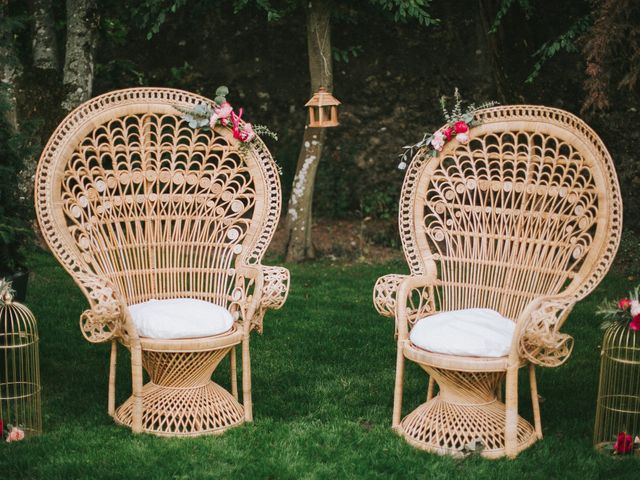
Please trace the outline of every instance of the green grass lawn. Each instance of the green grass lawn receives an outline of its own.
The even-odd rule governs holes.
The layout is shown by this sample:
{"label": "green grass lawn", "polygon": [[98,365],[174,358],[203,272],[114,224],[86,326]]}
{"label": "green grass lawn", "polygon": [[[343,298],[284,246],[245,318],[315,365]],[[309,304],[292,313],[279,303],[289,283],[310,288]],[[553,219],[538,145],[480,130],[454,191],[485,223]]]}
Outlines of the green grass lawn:
{"label": "green grass lawn", "polygon": [[[230,430],[222,436],[187,439],[166,439],[136,434],[115,425],[107,414],[108,345],[91,345],[82,338],[77,321],[86,304],[79,290],[51,257],[40,254],[32,259],[33,274],[27,302],[39,320],[43,395],[44,435],[24,442],[0,445],[0,479],[152,478],[159,479],[224,478],[485,478],[489,479],[568,478],[640,478],[639,460],[612,458],[595,453],[591,446],[599,362],[599,345],[602,333],[592,311],[604,296],[616,296],[629,289],[624,279],[611,274],[594,294],[575,308],[565,330],[574,336],[576,345],[571,361],[559,368],[538,370],[545,438],[513,460],[491,461],[473,457],[460,460],[428,454],[412,448],[390,430],[395,358],[392,320],[378,316],[371,303],[371,290],[378,275],[406,270],[401,264],[337,266],[321,263],[292,266],[292,286],[288,302],[282,310],[268,313],[263,336],[253,335],[252,351],[254,423]],[[428,377],[416,366],[409,363],[406,374],[405,414],[424,400]],[[130,393],[128,354],[119,356],[118,402],[125,400]],[[525,418],[532,418],[525,375],[521,375],[521,411]],[[228,388],[228,361],[224,361],[215,374],[217,382]]]}

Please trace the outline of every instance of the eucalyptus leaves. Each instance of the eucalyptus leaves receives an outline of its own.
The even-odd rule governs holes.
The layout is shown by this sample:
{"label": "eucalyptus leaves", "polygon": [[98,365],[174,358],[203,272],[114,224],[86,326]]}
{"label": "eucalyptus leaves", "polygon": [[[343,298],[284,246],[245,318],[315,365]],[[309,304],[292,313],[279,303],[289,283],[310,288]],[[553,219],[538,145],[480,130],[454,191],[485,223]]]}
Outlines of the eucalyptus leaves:
{"label": "eucalyptus leaves", "polygon": [[435,156],[442,150],[445,144],[454,138],[461,144],[467,144],[470,138],[469,133],[469,129],[478,124],[475,113],[478,110],[496,105],[498,102],[486,102],[478,106],[472,103],[463,110],[462,105],[462,99],[457,87],[454,92],[455,103],[453,109],[449,112],[446,105],[446,96],[441,96],[440,103],[446,123],[446,125],[432,134],[426,133],[420,141],[412,145],[403,146],[403,152],[400,156],[400,162],[397,167],[401,170],[404,170],[417,151],[425,147],[430,148],[430,155]]}

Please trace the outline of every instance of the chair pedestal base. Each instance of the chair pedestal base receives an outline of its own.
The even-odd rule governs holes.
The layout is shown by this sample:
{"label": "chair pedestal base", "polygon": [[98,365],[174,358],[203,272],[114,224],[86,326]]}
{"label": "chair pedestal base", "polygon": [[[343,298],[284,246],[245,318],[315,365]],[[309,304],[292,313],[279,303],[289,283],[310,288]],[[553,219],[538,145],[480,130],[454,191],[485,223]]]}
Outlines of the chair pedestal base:
{"label": "chair pedestal base", "polygon": [[[441,369],[420,365],[433,376],[440,389],[439,394],[416,409],[404,418],[398,428],[398,432],[413,446],[433,453],[460,456],[464,454],[466,446],[478,440],[483,446],[481,456],[488,458],[496,458],[506,455],[505,438],[506,406],[496,397],[504,376],[504,372],[464,372]],[[516,453],[525,449],[537,440],[533,426],[518,416]]]}
{"label": "chair pedestal base", "polygon": [[[167,352],[143,351],[143,364],[152,379],[142,388],[142,432],[163,436],[193,436],[222,433],[229,428],[243,423],[245,419],[244,409],[234,397],[222,387],[211,381],[211,375],[220,361],[230,349],[224,348],[218,350],[199,352]],[[134,399],[131,397],[115,411],[115,422],[131,428],[133,423],[132,414]]]}

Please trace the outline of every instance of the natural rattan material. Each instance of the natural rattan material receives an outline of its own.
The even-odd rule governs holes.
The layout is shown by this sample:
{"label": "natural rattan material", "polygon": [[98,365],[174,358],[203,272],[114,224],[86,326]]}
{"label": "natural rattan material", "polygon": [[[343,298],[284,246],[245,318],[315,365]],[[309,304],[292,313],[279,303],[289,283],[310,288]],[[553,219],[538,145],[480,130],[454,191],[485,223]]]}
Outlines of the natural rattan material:
{"label": "natural rattan material", "polygon": [[[583,121],[566,112],[550,108],[524,105],[491,108],[477,112],[481,124],[471,130],[467,146],[452,139],[435,158],[425,149],[417,153],[407,172],[400,201],[399,228],[411,275],[388,275],[379,279],[374,290],[374,305],[383,316],[395,317],[398,340],[397,367],[392,425],[412,444],[430,452],[460,454],[470,442],[482,441],[484,457],[514,456],[542,436],[534,365],[556,366],[566,361],[574,344],[571,337],[559,331],[575,303],[594,289],[609,269],[619,243],[622,224],[622,207],[617,178],[610,155],[599,138]],[[491,308],[517,323],[510,355],[499,358],[460,357],[429,352],[412,345],[408,333],[418,319],[435,312],[468,308]],[[418,362],[430,375],[427,402],[401,420],[404,365],[405,358]],[[528,364],[535,426],[518,417],[518,369]],[[502,383],[505,387],[505,402],[501,401]],[[439,394],[434,397],[434,383],[439,386]]]}
{"label": "natural rattan material", "polygon": [[[75,280],[89,300],[90,308],[80,318],[81,331],[90,342],[112,341],[108,411],[136,432],[145,431],[161,435],[195,435],[218,432],[252,418],[249,336],[251,329],[261,329],[265,309],[282,307],[288,293],[289,276],[287,269],[261,266],[260,262],[276,228],[281,208],[281,193],[277,166],[259,138],[244,149],[227,128],[190,129],[176,108],[190,109],[207,99],[184,91],[159,88],[138,88],[111,92],[91,100],[72,112],[55,131],[42,154],[36,176],[36,209],[41,230],[55,256]],[[215,337],[167,341],[139,338],[126,306],[152,299],[195,298],[228,307],[238,321],[229,333]],[[117,340],[132,351],[133,397],[115,411],[115,375]],[[211,382],[211,374],[220,360],[231,350],[232,395]],[[237,401],[235,348],[242,343],[243,407]],[[152,379],[143,389],[143,366]]]}

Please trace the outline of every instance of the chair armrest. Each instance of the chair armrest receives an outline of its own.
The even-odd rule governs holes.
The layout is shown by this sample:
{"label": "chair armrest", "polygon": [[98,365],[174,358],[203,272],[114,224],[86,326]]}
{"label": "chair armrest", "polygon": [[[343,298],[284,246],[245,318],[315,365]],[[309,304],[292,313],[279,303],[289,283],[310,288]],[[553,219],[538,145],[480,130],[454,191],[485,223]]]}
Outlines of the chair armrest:
{"label": "chair armrest", "polygon": [[396,300],[399,286],[403,280],[410,277],[408,275],[392,274],[381,276],[376,282],[373,291],[373,304],[379,314],[386,317],[395,318]]}
{"label": "chair armrest", "polygon": [[560,329],[578,299],[570,293],[536,298],[530,302],[520,315],[518,319],[511,354],[513,360],[518,356],[526,358],[530,362],[537,365],[549,367],[558,367],[567,361],[573,349],[573,339],[570,335],[559,332]]}
{"label": "chair armrest", "polygon": [[430,272],[424,275],[386,275],[379,278],[374,287],[373,301],[376,309],[383,316],[396,318],[396,333],[400,341],[408,339],[409,324],[413,324],[416,320],[429,314],[435,312],[435,305],[433,288],[436,284],[436,277],[434,272]]}
{"label": "chair armrest", "polygon": [[254,266],[242,265],[237,270],[236,288],[233,293],[232,303],[237,304],[238,310],[244,319],[249,321],[250,329],[255,329],[261,334],[263,327],[263,319],[267,309],[277,310],[283,306],[288,296],[290,281],[290,275],[289,270],[283,267],[267,266],[260,265]]}
{"label": "chair armrest", "polygon": [[[126,305],[108,280],[85,270],[76,271],[75,278],[88,299],[91,307],[83,312],[80,317],[80,328],[83,335],[89,342],[96,343],[106,342],[122,335],[122,328],[124,323],[131,323],[126,321],[127,314]],[[134,327],[131,335],[138,337]]]}

